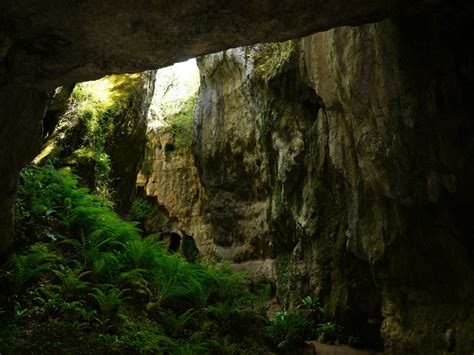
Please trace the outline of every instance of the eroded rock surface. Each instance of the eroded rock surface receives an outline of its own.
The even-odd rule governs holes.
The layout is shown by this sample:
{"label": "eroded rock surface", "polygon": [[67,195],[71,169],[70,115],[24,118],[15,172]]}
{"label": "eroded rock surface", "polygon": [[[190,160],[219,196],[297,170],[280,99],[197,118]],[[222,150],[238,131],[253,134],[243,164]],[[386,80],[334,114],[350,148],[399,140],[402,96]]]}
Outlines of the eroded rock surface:
{"label": "eroded rock surface", "polygon": [[[150,221],[152,225],[148,226],[149,232],[177,233],[181,236],[185,234],[193,236],[199,241],[202,215],[202,203],[205,198],[205,192],[200,183],[192,152],[189,148],[185,149],[175,149],[176,140],[171,129],[166,127],[148,133],[147,149],[143,166],[137,180],[138,187],[143,188],[145,195],[155,198],[156,205],[164,207],[160,217],[156,222]],[[205,245],[199,244],[201,250],[205,249]]]}
{"label": "eroded rock surface", "polygon": [[[316,295],[324,301],[327,312],[345,327],[347,333],[359,336],[390,354],[413,353],[464,353],[472,351],[474,277],[472,260],[473,158],[473,51],[465,45],[471,42],[474,31],[469,17],[447,11],[420,19],[407,17],[354,28],[345,27],[303,38],[299,41],[235,49],[203,57],[199,62],[202,81],[196,116],[195,162],[198,168],[201,194],[194,204],[202,211],[187,228],[204,254],[248,265],[255,261],[274,260],[278,298],[284,306],[294,306],[301,296]],[[164,193],[176,192],[179,181],[174,181]]]}
{"label": "eroded rock surface", "polygon": [[[300,295],[317,294],[326,304],[327,312],[345,326],[347,332],[377,340],[379,331],[387,353],[472,353],[473,301],[472,242],[473,179],[472,106],[473,96],[472,5],[456,0],[451,10],[352,28],[341,28],[306,38],[299,42],[228,51],[202,59],[203,82],[197,118],[196,162],[200,188],[205,190],[200,224],[207,229],[199,241],[214,255],[244,263],[274,258],[280,302],[293,306]],[[46,105],[44,92],[60,85],[96,78],[111,72],[135,71],[166,65],[178,59],[264,40],[284,39],[340,25],[365,23],[413,5],[423,7],[428,2],[388,1],[265,2],[231,1],[224,5],[209,1],[187,3],[152,2],[138,6],[126,1],[101,2],[9,1],[0,3],[0,115],[2,122],[0,137],[0,251],[7,245],[11,229],[11,211],[19,168],[31,160],[40,147],[41,123]]]}
{"label": "eroded rock surface", "polygon": [[111,165],[110,177],[112,189],[115,191],[116,210],[122,214],[127,214],[129,211],[136,192],[135,183],[138,172],[142,164],[145,151],[147,124],[147,115],[154,91],[155,79],[156,71],[148,71],[141,74],[139,79],[131,91],[124,107],[113,120],[113,131],[111,131],[110,136],[106,143],[105,150],[110,157]]}
{"label": "eroded rock surface", "polygon": [[30,162],[41,149],[42,139],[42,122],[48,100],[48,95],[33,89],[19,88],[12,86],[0,87],[0,116],[2,128],[0,132],[0,253],[4,252],[10,244],[13,227],[13,211],[19,172],[24,166]]}

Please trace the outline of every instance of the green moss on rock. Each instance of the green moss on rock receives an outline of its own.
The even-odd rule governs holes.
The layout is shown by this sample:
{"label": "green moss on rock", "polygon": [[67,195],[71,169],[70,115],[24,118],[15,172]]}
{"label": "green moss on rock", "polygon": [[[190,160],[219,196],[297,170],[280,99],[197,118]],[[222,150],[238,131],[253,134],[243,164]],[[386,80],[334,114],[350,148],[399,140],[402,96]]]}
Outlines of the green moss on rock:
{"label": "green moss on rock", "polygon": [[279,75],[283,71],[285,66],[289,63],[292,56],[295,50],[295,42],[290,40],[285,42],[277,43],[264,43],[256,45],[253,49],[252,54],[254,62],[254,68],[253,72],[255,76],[266,82],[267,82]]}
{"label": "green moss on rock", "polygon": [[[144,93],[147,89],[144,84],[148,78],[149,73],[134,74],[110,75],[96,81],[86,82],[77,84],[71,94],[67,107],[53,133],[49,136],[42,153],[35,160],[36,164],[41,164],[47,159],[52,159],[57,166],[67,166],[75,173],[81,177],[81,183],[97,193],[111,200],[121,201],[122,196],[127,194],[120,185],[126,174],[134,170],[130,165],[130,161],[141,162],[140,153],[145,141],[146,119],[142,106],[146,101]],[[135,156],[126,155],[127,153],[138,152]],[[118,195],[114,196],[114,190],[118,190]],[[120,148],[127,144],[134,146]],[[127,208],[118,207],[123,211]],[[130,205],[131,201],[125,205]],[[129,185],[134,188],[133,184]]]}

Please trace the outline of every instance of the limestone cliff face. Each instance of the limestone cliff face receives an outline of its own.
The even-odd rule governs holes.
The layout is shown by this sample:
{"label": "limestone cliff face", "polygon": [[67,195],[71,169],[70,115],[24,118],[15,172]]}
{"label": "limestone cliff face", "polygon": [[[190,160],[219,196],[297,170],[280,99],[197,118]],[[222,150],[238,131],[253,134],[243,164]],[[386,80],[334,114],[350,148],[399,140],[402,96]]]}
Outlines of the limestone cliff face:
{"label": "limestone cliff face", "polygon": [[[215,245],[214,256],[240,262],[252,260],[273,258],[274,253],[268,220],[269,204],[272,193],[271,182],[274,157],[273,151],[267,150],[271,132],[266,120],[268,115],[265,100],[270,94],[264,83],[260,85],[256,84],[252,54],[248,48],[239,48],[201,58],[198,62],[201,73],[201,88],[195,115],[196,133],[195,155],[202,183],[207,193],[205,222],[210,226],[207,238]],[[292,159],[290,152],[288,160]],[[295,147],[288,147],[289,151]],[[293,132],[287,131],[291,136]]]}
{"label": "limestone cliff face", "polygon": [[[473,50],[466,47],[466,40],[472,40],[472,20],[445,12],[422,19],[404,18],[353,28],[341,28],[307,37],[299,41],[235,49],[200,58],[201,87],[195,115],[196,139],[194,150],[200,181],[193,176],[187,186],[199,186],[199,194],[185,205],[199,206],[186,228],[196,239],[202,253],[244,264],[275,260],[277,293],[282,304],[290,307],[306,295],[317,295],[325,302],[327,313],[344,326],[347,333],[383,344],[386,353],[464,353],[472,351],[474,278],[472,257],[473,163]],[[168,201],[181,185],[175,178],[168,177],[169,187],[161,192],[161,201]],[[190,212],[176,213],[178,221]],[[189,164],[192,160],[183,161],[169,164]]]}
{"label": "limestone cliff face", "polygon": [[[322,145],[326,145],[324,173],[329,194],[313,198],[315,208],[322,203],[334,211],[321,219],[321,226],[328,220],[338,223],[332,227],[333,243],[340,244],[340,254],[332,259],[330,303],[341,317],[369,315],[369,322],[381,321],[381,333],[387,353],[438,353],[454,351],[461,354],[474,347],[469,334],[473,326],[471,297],[473,293],[472,222],[469,213],[473,208],[473,155],[472,125],[473,109],[469,103],[473,98],[472,50],[466,50],[462,39],[468,34],[472,38],[473,29],[468,20],[444,14],[427,18],[422,22],[405,19],[366,26],[356,29],[340,29],[302,39],[300,64],[301,72],[322,99],[325,108],[319,118],[327,126],[318,130]],[[322,248],[317,232],[311,248],[302,247],[302,259],[307,274],[311,275]],[[381,317],[373,313],[379,300]],[[344,287],[337,286],[342,278]]]}
{"label": "limestone cliff face", "polygon": [[[193,236],[199,240],[202,211],[202,202],[205,198],[205,191],[202,189],[191,149],[175,149],[176,139],[169,128],[159,128],[161,129],[149,131],[145,160],[137,181],[137,185],[144,189],[145,195],[156,199],[157,205],[162,207],[162,215],[160,221],[163,225],[159,231],[167,233],[175,233],[181,236],[186,235]],[[156,226],[150,226],[150,232],[155,230]],[[205,250],[205,246],[200,244],[200,249]]]}

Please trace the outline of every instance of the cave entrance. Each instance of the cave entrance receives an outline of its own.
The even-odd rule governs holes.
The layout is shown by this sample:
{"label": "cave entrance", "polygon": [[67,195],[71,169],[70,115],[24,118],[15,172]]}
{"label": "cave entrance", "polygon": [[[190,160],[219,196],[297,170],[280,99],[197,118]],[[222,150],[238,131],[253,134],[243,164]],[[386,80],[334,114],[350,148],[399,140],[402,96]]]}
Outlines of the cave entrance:
{"label": "cave entrance", "polygon": [[185,234],[181,235],[175,232],[171,232],[167,233],[163,233],[162,238],[169,252],[174,253],[180,253],[189,261],[194,261],[198,258],[200,254],[193,237]]}
{"label": "cave entrance", "polygon": [[179,251],[181,244],[181,237],[179,234],[175,233],[170,233],[169,236],[168,250],[173,253],[175,253]]}
{"label": "cave entrance", "polygon": [[196,245],[195,241],[193,237],[188,235],[183,235],[182,240],[181,251],[184,257],[189,261],[195,261],[199,256],[199,250]]}

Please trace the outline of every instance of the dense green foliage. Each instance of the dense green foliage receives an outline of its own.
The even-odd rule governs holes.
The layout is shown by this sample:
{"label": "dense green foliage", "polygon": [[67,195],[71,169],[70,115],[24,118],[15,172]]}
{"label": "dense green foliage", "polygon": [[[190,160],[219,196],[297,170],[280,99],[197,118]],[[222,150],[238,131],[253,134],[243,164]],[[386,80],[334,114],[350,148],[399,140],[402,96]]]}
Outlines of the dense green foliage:
{"label": "dense green foliage", "polygon": [[77,178],[66,172],[58,171],[48,164],[42,168],[28,167],[22,172],[17,209],[17,254],[12,255],[0,270],[0,315],[0,352],[52,352],[95,353],[106,352],[129,353],[217,353],[222,354],[245,353],[262,353],[263,328],[268,322],[256,305],[255,298],[240,280],[240,275],[231,273],[227,269],[207,265],[200,262],[190,263],[178,255],[168,253],[154,237],[142,237],[135,223],[123,222],[109,208],[106,201],[77,186]]}

